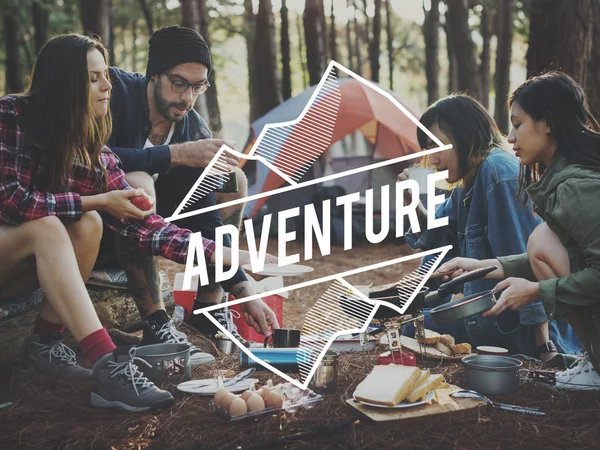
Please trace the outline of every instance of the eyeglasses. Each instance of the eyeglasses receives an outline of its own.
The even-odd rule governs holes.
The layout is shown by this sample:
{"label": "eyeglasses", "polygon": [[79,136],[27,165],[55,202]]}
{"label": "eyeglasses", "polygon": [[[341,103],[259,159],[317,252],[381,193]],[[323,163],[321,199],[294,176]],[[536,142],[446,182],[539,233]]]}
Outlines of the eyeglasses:
{"label": "eyeglasses", "polygon": [[191,86],[193,95],[199,95],[204,93],[211,86],[208,80],[200,84],[191,84],[185,80],[173,79],[166,73],[164,73],[171,83],[171,87],[174,92],[181,93],[185,93]]}

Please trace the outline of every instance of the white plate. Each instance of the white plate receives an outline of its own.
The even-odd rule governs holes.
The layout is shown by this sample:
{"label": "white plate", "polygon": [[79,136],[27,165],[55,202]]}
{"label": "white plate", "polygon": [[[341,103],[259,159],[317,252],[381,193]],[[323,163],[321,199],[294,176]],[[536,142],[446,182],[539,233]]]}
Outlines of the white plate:
{"label": "white plate", "polygon": [[[178,384],[177,389],[183,392],[204,395],[214,395],[219,389],[217,379],[202,379],[200,380],[192,380]],[[252,383],[256,383],[260,380],[252,378],[248,378],[239,381],[237,384],[224,387],[233,393],[243,392],[249,389]],[[227,382],[227,379],[222,380]]]}
{"label": "white plate", "polygon": [[[295,264],[288,265],[281,267],[278,266],[278,264],[265,264],[263,270],[259,272],[253,272],[261,275],[270,276],[298,276],[310,272],[311,272],[315,269],[313,267]],[[252,272],[252,268],[251,264],[244,264],[242,268],[251,272]]]}
{"label": "white plate", "polygon": [[365,402],[354,398],[354,400],[360,403],[365,405],[379,408],[390,409],[399,409],[408,408],[424,404],[432,400],[435,395],[434,391],[431,391],[424,400],[412,403],[406,403],[402,402],[397,405],[393,406],[389,406]]}

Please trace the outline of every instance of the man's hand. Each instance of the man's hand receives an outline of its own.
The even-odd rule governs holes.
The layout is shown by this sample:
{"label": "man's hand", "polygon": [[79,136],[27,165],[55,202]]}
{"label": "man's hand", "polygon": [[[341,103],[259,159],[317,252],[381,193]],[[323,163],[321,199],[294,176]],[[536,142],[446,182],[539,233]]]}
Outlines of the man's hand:
{"label": "man's hand", "polygon": [[[272,334],[271,330],[280,327],[275,314],[263,300],[258,299],[239,304],[244,316],[245,321],[256,330],[256,332],[264,335],[268,337]],[[231,294],[237,299],[241,299],[255,294],[246,280],[237,284],[231,288]]]}
{"label": "man's hand", "polygon": [[[220,139],[202,139],[204,140],[192,141],[180,144],[170,145],[171,159],[171,167],[180,166],[196,167],[199,168],[207,167],[221,147],[226,145],[234,150],[234,142]],[[222,155],[220,159],[229,166],[229,171],[238,166],[239,157],[226,151]]]}
{"label": "man's hand", "polygon": [[493,308],[483,314],[485,316],[492,316],[497,315],[507,309],[517,310],[526,305],[533,302],[539,298],[539,283],[520,278],[507,278],[496,285],[493,291],[503,291],[500,297]]}

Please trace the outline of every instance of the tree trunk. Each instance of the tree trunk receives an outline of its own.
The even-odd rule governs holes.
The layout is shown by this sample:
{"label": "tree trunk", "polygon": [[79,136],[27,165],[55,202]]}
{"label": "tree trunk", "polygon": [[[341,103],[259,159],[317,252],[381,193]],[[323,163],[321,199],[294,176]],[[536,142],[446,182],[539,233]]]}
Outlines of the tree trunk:
{"label": "tree trunk", "polygon": [[356,12],[358,9],[356,6],[356,0],[353,0],[353,4],[355,12],[353,19],[354,23],[354,27],[355,39],[354,43],[355,45],[356,67],[356,72],[358,75],[362,75],[362,57],[360,49],[360,39],[361,30],[356,16]]}
{"label": "tree trunk", "polygon": [[483,4],[481,14],[481,19],[480,30],[483,41],[480,59],[481,59],[480,69],[481,83],[481,102],[486,109],[489,107],[490,77],[490,67],[491,53],[490,42],[493,34],[492,11],[489,4]]}
{"label": "tree trunk", "polygon": [[111,33],[110,26],[110,20],[111,0],[80,0],[81,14],[81,19],[84,33],[92,33],[98,35],[105,47],[110,49],[112,45],[110,38]]}
{"label": "tree trunk", "polygon": [[363,6],[363,14],[365,18],[364,42],[367,44],[367,48],[370,48],[371,39],[370,36],[370,19],[367,13],[367,0],[362,0]]}
{"label": "tree trunk", "polygon": [[332,0],[331,4],[330,15],[330,24],[329,47],[329,55],[331,59],[337,61],[338,57],[337,50],[336,31],[336,27],[334,9],[334,3]]}
{"label": "tree trunk", "polygon": [[[222,128],[216,79],[216,70],[214,66],[214,58],[213,60],[213,66],[208,78],[211,86],[205,94],[209,117],[209,124],[212,131],[218,134]],[[206,3],[206,0],[197,0],[197,6],[199,21],[199,29],[200,33],[204,38],[209,48],[212,48],[212,45],[208,23],[208,11]]]}
{"label": "tree trunk", "polygon": [[149,35],[152,35],[154,31],[153,28],[153,20],[151,11],[147,3],[147,0],[139,0],[142,9]]}
{"label": "tree trunk", "polygon": [[[594,113],[597,118],[600,113],[599,101],[600,97],[599,87],[595,82],[598,78],[597,73],[592,72],[598,70],[598,61],[592,62],[592,45],[599,31],[599,24],[597,0],[580,0],[574,8],[572,3],[555,0],[533,0],[530,17],[529,47],[527,51],[527,77],[533,76],[549,70],[560,70],[568,74],[581,84],[594,107]],[[597,49],[593,50],[597,54]]]}
{"label": "tree trunk", "polygon": [[447,11],[446,13],[446,22],[444,26],[444,29],[446,37],[446,44],[448,64],[448,83],[447,90],[449,93],[458,91],[458,66],[456,53],[453,48],[449,30],[450,26],[448,23]]}
{"label": "tree trunk", "polygon": [[256,29],[256,18],[253,9],[252,0],[244,0],[245,14],[245,32],[247,47],[248,82],[248,86],[250,109],[250,124],[260,117],[259,109],[259,105],[257,77],[257,62],[254,55],[255,51]]}
{"label": "tree trunk", "polygon": [[38,54],[42,46],[44,45],[48,38],[48,34],[49,12],[52,2],[48,0],[35,0],[32,4],[32,15],[34,31],[34,41],[36,54]]}
{"label": "tree trunk", "polygon": [[381,31],[381,12],[382,0],[375,0],[375,8],[373,22],[373,35],[369,47],[369,51],[371,71],[371,80],[377,83],[379,82],[380,61],[379,63],[380,53]]}
{"label": "tree trunk", "polygon": [[600,121],[600,4],[596,2],[592,4],[593,11],[592,13],[594,30],[593,34],[592,53],[591,57],[588,59],[588,63],[586,83],[587,89],[586,93],[588,102],[591,110],[596,119]]}
{"label": "tree trunk", "polygon": [[274,19],[273,16],[273,9],[271,0],[260,0],[258,13],[256,17],[256,32],[255,49],[254,54],[257,60],[257,65],[260,69],[260,77],[257,77],[259,100],[259,117],[267,113],[281,103],[281,99],[277,68],[277,60]]}
{"label": "tree trunk", "polygon": [[301,69],[302,73],[303,87],[305,89],[309,86],[308,84],[306,59],[305,46],[303,39],[303,30],[300,16],[296,14],[296,27],[298,38],[298,53],[299,53]]}
{"label": "tree trunk", "polygon": [[7,0],[5,6],[3,22],[5,46],[5,59],[6,93],[13,93],[21,92],[24,87],[23,70],[20,51],[21,47],[20,42],[21,30],[19,16],[19,8],[16,0]]}
{"label": "tree trunk", "polygon": [[394,89],[393,79],[394,69],[394,61],[393,36],[391,22],[391,11],[390,4],[391,0],[385,0],[386,10],[386,25],[387,47],[388,56],[389,78],[389,82],[390,90]]}
{"label": "tree trunk", "polygon": [[468,0],[447,0],[447,18],[449,25],[449,31],[452,48],[460,51],[453,52],[456,56],[458,80],[458,86],[459,90],[466,92],[480,100],[482,96],[479,70],[475,52],[475,46],[471,36],[468,20],[469,16]]}
{"label": "tree trunk", "polygon": [[319,18],[321,22],[321,29],[323,30],[321,35],[323,52],[323,62],[325,68],[328,64],[328,57],[327,53],[328,49],[327,24],[326,22],[325,11],[324,0],[319,0]]}
{"label": "tree trunk", "polygon": [[290,59],[291,59],[290,52],[289,21],[287,4],[286,0],[282,0],[281,15],[281,38],[280,43],[282,63],[282,96],[284,101],[291,98],[292,93]]}
{"label": "tree trunk", "polygon": [[[109,66],[116,66],[116,54],[115,50],[116,46],[115,31],[113,24],[114,20],[113,0],[108,0],[109,29],[109,36],[110,48],[108,56],[109,58]],[[122,33],[123,41],[123,50],[125,53],[124,33]]]}
{"label": "tree trunk", "polygon": [[[354,64],[353,47],[352,43],[351,30],[351,19],[352,18],[348,17],[346,25],[346,39],[348,54],[348,66],[352,71],[356,71]],[[347,0],[347,8],[348,10],[351,4],[351,0]]]}
{"label": "tree trunk", "polygon": [[306,55],[309,77],[309,82],[311,86],[319,83],[326,67],[323,43],[323,35],[325,31],[322,27],[323,22],[320,16],[321,6],[321,0],[306,0],[303,21],[306,46]]}
{"label": "tree trunk", "polygon": [[431,10],[425,13],[425,19],[423,25],[423,31],[425,43],[425,67],[427,83],[428,104],[431,104],[439,98],[439,62],[438,58],[439,46],[439,30],[440,26],[439,7],[439,0],[431,0]]}
{"label": "tree trunk", "polygon": [[138,49],[137,45],[138,29],[138,22],[139,21],[136,20],[132,21],[132,52],[131,67],[133,72],[137,72],[137,57]]}
{"label": "tree trunk", "polygon": [[181,5],[182,17],[182,26],[192,29],[200,33],[200,24],[199,26],[200,18],[198,8],[197,0],[180,0]]}
{"label": "tree trunk", "polygon": [[512,55],[512,50],[513,30],[514,26],[513,19],[513,0],[499,0],[497,6],[497,44],[495,70],[495,104],[494,113],[495,119],[501,131],[507,134],[509,130],[508,103],[508,98],[510,86],[510,71]]}

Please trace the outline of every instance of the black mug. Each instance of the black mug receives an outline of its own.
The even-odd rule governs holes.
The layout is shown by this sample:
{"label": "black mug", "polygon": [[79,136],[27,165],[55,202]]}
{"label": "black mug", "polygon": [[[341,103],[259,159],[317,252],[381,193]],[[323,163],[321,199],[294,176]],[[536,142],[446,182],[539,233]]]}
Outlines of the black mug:
{"label": "black mug", "polygon": [[267,347],[270,340],[272,340],[273,347],[278,348],[294,348],[299,347],[300,341],[301,331],[297,329],[285,329],[281,328],[279,329],[274,329],[273,334],[269,337],[265,338],[264,347]]}

